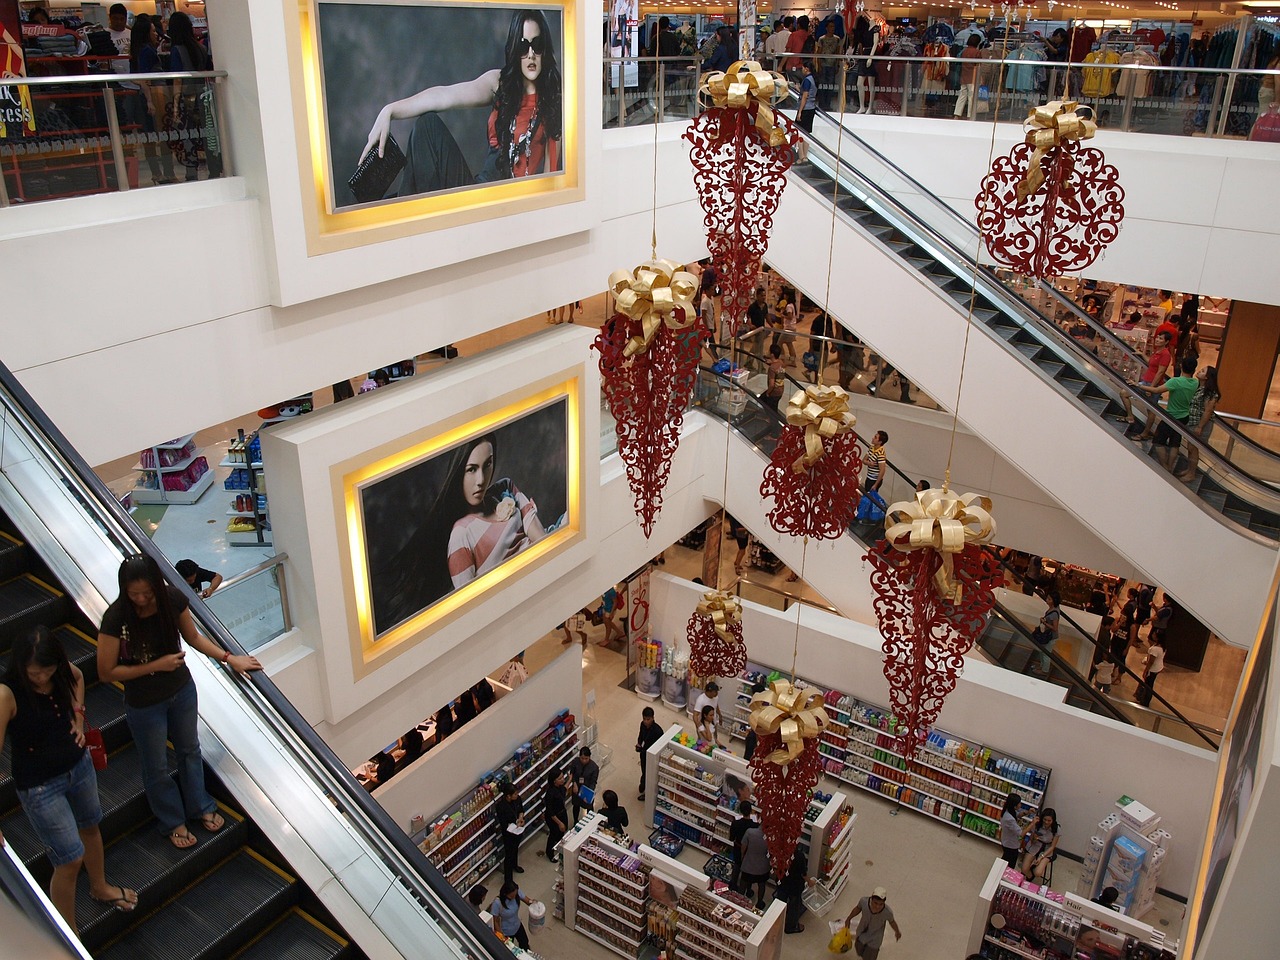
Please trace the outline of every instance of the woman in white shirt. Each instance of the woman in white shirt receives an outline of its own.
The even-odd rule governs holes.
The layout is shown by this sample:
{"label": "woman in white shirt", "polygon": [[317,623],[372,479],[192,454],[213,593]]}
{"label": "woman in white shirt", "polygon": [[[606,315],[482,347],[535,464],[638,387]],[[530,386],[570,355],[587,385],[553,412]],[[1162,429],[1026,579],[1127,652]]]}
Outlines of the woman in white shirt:
{"label": "woman in white shirt", "polygon": [[1151,641],[1144,662],[1144,671],[1143,686],[1139,689],[1137,699],[1142,705],[1146,706],[1150,704],[1154,686],[1159,674],[1165,669],[1165,650],[1161,638],[1158,636]]}

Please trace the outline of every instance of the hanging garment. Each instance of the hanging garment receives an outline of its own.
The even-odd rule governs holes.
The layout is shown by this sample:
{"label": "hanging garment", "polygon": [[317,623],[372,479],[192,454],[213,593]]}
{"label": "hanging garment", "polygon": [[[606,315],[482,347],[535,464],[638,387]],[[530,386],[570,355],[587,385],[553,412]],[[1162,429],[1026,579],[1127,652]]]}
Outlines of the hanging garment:
{"label": "hanging garment", "polygon": [[1005,90],[1028,93],[1043,90],[1044,76],[1043,67],[1023,66],[1023,62],[1045,63],[1047,58],[1043,48],[1036,44],[1024,44],[1010,58],[1020,61],[1019,65],[1010,67],[1005,82]]}
{"label": "hanging garment", "polygon": [[[1117,70],[1086,66],[1082,70],[1082,94],[1087,97],[1096,98],[1109,97],[1115,92]],[[1092,52],[1084,58],[1084,64],[1116,64],[1120,62],[1120,56],[1113,51],[1104,49]]]}
{"label": "hanging garment", "polygon": [[922,37],[923,41],[927,44],[938,42],[949,45],[955,40],[955,32],[949,23],[940,20],[933,23],[926,29]]}
{"label": "hanging garment", "polygon": [[[1116,95],[1123,97],[1131,96],[1138,98],[1144,98],[1151,95],[1153,73],[1142,70],[1118,70],[1119,76],[1116,86]],[[1143,66],[1155,66],[1159,63],[1153,55],[1144,51],[1130,51],[1120,56],[1120,64],[1135,64]]]}
{"label": "hanging garment", "polygon": [[948,44],[941,42],[935,41],[926,45],[923,51],[923,56],[933,61],[924,63],[922,85],[925,93],[940,93],[945,89],[949,66],[945,59],[948,55]]}

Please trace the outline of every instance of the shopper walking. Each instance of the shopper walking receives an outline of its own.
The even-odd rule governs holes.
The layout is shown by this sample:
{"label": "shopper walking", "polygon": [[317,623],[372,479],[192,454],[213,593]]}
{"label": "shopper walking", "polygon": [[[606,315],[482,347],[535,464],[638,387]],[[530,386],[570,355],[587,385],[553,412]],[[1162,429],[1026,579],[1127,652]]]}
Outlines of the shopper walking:
{"label": "shopper walking", "polygon": [[566,833],[568,824],[566,779],[565,772],[560,769],[554,769],[548,772],[543,799],[545,825],[547,829],[547,836],[545,848],[545,857],[552,863],[559,862],[555,852],[556,846]]}
{"label": "shopper walking", "polygon": [[629,825],[629,818],[626,809],[620,805],[616,792],[612,790],[605,790],[602,795],[602,814],[611,829],[620,834],[625,834],[626,830]]}
{"label": "shopper walking", "polygon": [[882,945],[885,925],[892,927],[896,940],[900,940],[902,935],[894,917],[893,911],[887,904],[887,892],[885,888],[877,886],[870,896],[861,898],[845,920],[845,926],[849,927],[855,917],[860,917],[854,936],[854,948],[860,960],[876,960]]}
{"label": "shopper walking", "polygon": [[[97,663],[99,680],[123,684],[126,718],[137,747],[146,797],[159,826],[176,848],[185,849],[197,843],[186,822],[196,818],[207,832],[215,833],[225,826],[216,803],[205,789],[203,764],[197,732],[197,690],[185,662],[184,639],[189,646],[240,673],[262,669],[253,656],[233,656],[197,631],[184,595],[164,581],[156,561],[140,554],[125,558],[118,571],[119,595],[104,614],[98,637]],[[177,769],[177,783],[169,773],[166,743],[172,743]]]}
{"label": "shopper walking", "polygon": [[624,606],[623,594],[624,586],[617,583],[602,594],[600,609],[605,629],[605,635],[598,645],[607,646],[615,639],[620,642],[625,641],[625,633],[622,627],[617,622],[617,616]]}
{"label": "shopper walking", "polygon": [[1059,839],[1059,825],[1054,808],[1045,807],[1023,834],[1023,857],[1019,870],[1026,878],[1041,881],[1055,858]]}
{"label": "shopper walking", "polygon": [[749,897],[753,886],[757,888],[756,897],[756,905],[758,909],[764,909],[766,888],[770,867],[767,843],[759,824],[753,822],[744,832],[741,844],[740,893]]}
{"label": "shopper walking", "polygon": [[1022,828],[1017,816],[1022,800],[1019,794],[1012,792],[1008,794],[1004,804],[1000,821],[1000,838],[1003,859],[1011,867],[1016,868],[1021,849]]}
{"label": "shopper walking", "polygon": [[[591,811],[600,771],[599,765],[593,760],[590,748],[585,746],[580,749],[578,757],[569,764],[569,774],[573,823],[576,825],[583,810]],[[590,796],[583,796],[584,789],[590,792]]]}
{"label": "shopper walking", "polygon": [[137,908],[137,892],[107,882],[104,871],[104,848],[99,826],[102,816],[94,767],[85,743],[84,679],[80,670],[69,662],[61,642],[42,625],[19,636],[12,644],[8,665],[0,681],[0,749],[8,732],[12,733],[12,778],[20,804],[37,837],[44,845],[53,870],[49,890],[52,903],[73,931],[77,931],[76,906],[76,881],[82,866],[87,872],[91,899],[127,913]]}
{"label": "shopper walking", "polygon": [[874,434],[867,458],[867,472],[864,484],[864,493],[878,492],[883,482],[887,460],[885,452],[885,448],[889,440],[889,436],[886,431],[880,430]]}
{"label": "shopper walking", "polygon": [[656,722],[653,707],[644,707],[642,714],[635,750],[639,756],[640,768],[640,779],[637,800],[645,801],[647,765],[647,753],[650,748],[662,735],[662,730]]}
{"label": "shopper walking", "polygon": [[504,878],[507,883],[512,883],[514,874],[521,874],[525,871],[519,866],[518,859],[520,841],[526,826],[523,804],[513,783],[507,782],[502,785],[502,795],[495,805],[495,819],[501,836],[504,858]]}
{"label": "shopper walking", "polygon": [[966,118],[976,111],[979,70],[979,63],[982,58],[979,48],[981,42],[976,32],[968,37],[966,48],[962,51],[960,56],[965,62],[961,67],[961,83],[953,114],[953,118]]}
{"label": "shopper walking", "polygon": [[534,902],[529,898],[524,896],[516,884],[509,880],[503,883],[498,896],[493,902],[490,908],[493,918],[494,931],[506,939],[515,939],[518,945],[525,950],[529,949],[528,935],[521,921],[519,912],[520,904],[530,905]]}
{"label": "shopper walking", "polygon": [[732,869],[730,883],[730,889],[737,891],[741,883],[742,843],[745,833],[757,823],[753,815],[753,807],[750,801],[742,801],[738,806],[739,817],[731,824],[729,831],[729,838],[731,846],[731,853]]}
{"label": "shopper walking", "polygon": [[[153,185],[161,185],[175,182],[172,152],[153,141],[166,115],[165,86],[142,81],[138,85],[138,92],[127,96],[123,103],[126,120],[139,136],[140,146],[149,168]],[[129,72],[136,74],[162,72],[158,51],[159,35],[157,19],[145,14],[137,14],[131,30],[129,48]]]}

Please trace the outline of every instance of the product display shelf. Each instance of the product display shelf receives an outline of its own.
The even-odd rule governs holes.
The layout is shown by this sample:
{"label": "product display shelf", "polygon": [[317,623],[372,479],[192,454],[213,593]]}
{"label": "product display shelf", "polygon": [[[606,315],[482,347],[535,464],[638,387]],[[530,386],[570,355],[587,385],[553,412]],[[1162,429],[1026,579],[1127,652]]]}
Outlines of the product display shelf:
{"label": "product display shelf", "polygon": [[816,793],[811,799],[802,830],[799,846],[807,850],[806,876],[819,879],[823,876],[822,865],[828,849],[827,839],[830,828],[837,823],[842,810],[848,806],[846,794],[836,791],[829,795]]}
{"label": "product display shelf", "polygon": [[[893,722],[885,708],[798,678],[797,684],[813,686],[823,692],[830,722],[820,738],[819,748],[825,773],[851,785],[885,797],[925,815],[953,825],[966,832],[998,843],[999,814],[1008,791],[1020,793],[1024,815],[1043,805],[1051,770],[935,727],[909,764],[895,748],[897,741],[892,732]],[[737,703],[746,703],[752,683],[766,681],[776,670],[749,662],[738,684]]]}
{"label": "product display shelf", "polygon": [[[259,441],[257,432],[247,435],[241,430],[229,446],[227,454],[218,465],[232,470],[224,482],[224,489],[239,499],[247,499],[246,508],[238,507],[235,500],[230,501],[226,515],[231,518],[224,533],[227,543],[232,546],[270,546],[272,542],[264,476]],[[238,529],[246,525],[251,529]]]}
{"label": "product display shelf", "polygon": [[[464,891],[487,875],[500,861],[501,847],[496,836],[494,810],[496,791],[483,784],[451,805],[459,812],[442,817],[415,838],[424,853],[450,884]],[[554,763],[568,764],[577,743],[577,730],[570,730],[543,753],[537,756],[529,767],[513,779],[524,805],[529,826],[521,840],[522,847],[542,831],[541,818],[532,813],[538,806],[540,781]],[[442,834],[440,824],[446,820],[451,821]],[[465,817],[462,812],[470,806],[477,806]]]}
{"label": "product display shelf", "polygon": [[711,854],[722,854],[729,845],[728,831],[734,819],[730,804],[733,799],[724,789],[726,775],[750,785],[749,770],[744,760],[720,749],[708,756],[677,741],[685,733],[676,723],[651,747],[646,759],[649,779],[653,787],[645,802],[648,822]]}
{"label": "product display shelf", "polygon": [[851,840],[857,816],[850,803],[845,802],[843,793],[835,792],[832,803],[839,801],[835,816],[831,818],[826,828],[818,873],[821,882],[833,896],[838,896],[848,879],[853,847]]}
{"label": "product display shelf", "polygon": [[689,885],[684,888],[677,899],[676,957],[686,960],[762,960],[769,957],[776,957],[780,946],[780,928],[785,905],[776,900],[762,913],[730,901],[712,892]]}
{"label": "product display shelf", "polygon": [[582,819],[560,844],[564,890],[564,921],[569,927],[620,955],[633,960],[639,956],[648,925],[648,867],[636,852],[602,832],[608,824],[600,814],[592,813]]}
{"label": "product display shelf", "polygon": [[[200,448],[192,447],[191,451],[169,464],[163,461],[175,451],[182,451],[194,441],[194,434],[189,434],[164,443],[154,445],[143,452],[150,454],[151,466],[146,465],[142,457],[132,469],[140,475],[140,482],[130,491],[133,502],[139,504],[163,504],[186,505],[194,504],[213,482],[212,473],[206,469],[186,490],[165,490],[164,479],[165,474],[179,474],[188,469],[202,454]],[[155,481],[154,487],[148,482],[152,477]]]}

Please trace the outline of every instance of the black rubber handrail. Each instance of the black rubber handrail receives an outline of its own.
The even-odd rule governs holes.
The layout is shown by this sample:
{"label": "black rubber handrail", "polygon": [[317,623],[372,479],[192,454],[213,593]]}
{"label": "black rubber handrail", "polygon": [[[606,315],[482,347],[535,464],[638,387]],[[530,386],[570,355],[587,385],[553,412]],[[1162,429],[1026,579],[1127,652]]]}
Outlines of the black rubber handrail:
{"label": "black rubber handrail", "polygon": [[[1199,448],[1204,460],[1217,466],[1220,472],[1235,477],[1238,485],[1256,494],[1261,502],[1252,502],[1237,489],[1231,492],[1266,512],[1280,512],[1280,497],[1275,488],[1253,477],[1223,457],[1219,452],[1125,382],[1124,378],[1100,362],[1097,357],[1068,337],[1062,337],[1060,328],[1006,288],[1003,282],[979,269],[977,277],[982,283],[971,287],[970,296],[983,296],[1002,305],[1011,316],[1022,318],[1024,329],[1036,331],[1060,352],[1070,356],[1076,369],[1093,370],[1095,386],[1104,385],[1115,395],[1111,399],[1121,403],[1120,393],[1127,393],[1156,418],[1167,424],[1190,444]],[[831,177],[838,184],[842,177],[852,179],[864,194],[879,206],[892,212],[898,228],[903,230],[903,221],[911,226],[905,232],[916,245],[929,252],[944,266],[951,259],[950,269],[958,279],[972,278],[973,259],[896,198],[882,190],[842,156],[837,165],[834,150],[808,135],[811,155],[815,149],[825,156],[836,170]],[[1046,379],[1042,371],[1033,370],[1041,378]]]}
{"label": "black rubber handrail", "polygon": [[[491,960],[509,960],[510,953],[464,898],[449,884],[399,826],[367,792],[267,675],[258,672],[236,677],[235,684],[245,698],[271,727],[306,749],[294,753],[294,759],[327,787],[334,804],[394,870],[401,882],[441,925],[441,935],[453,938],[449,927],[454,924],[470,935]],[[0,388],[5,406],[28,422],[32,438],[43,445],[43,451],[77,497],[122,552],[144,554],[156,561],[167,580],[184,594],[204,634],[236,656],[248,653],[231,635],[124,509],[97,475],[4,364],[0,362]],[[445,921],[439,909],[450,915]]]}
{"label": "black rubber handrail", "polygon": [[[1052,651],[1041,651],[1046,653],[1063,674],[1073,681],[1070,689],[1076,690],[1102,709],[1103,713],[1125,724],[1133,725],[1134,721],[1121,711],[1074,670],[1070,663]],[[776,424],[780,433],[785,421],[780,412],[752,397],[757,414]],[[1017,631],[1023,634],[1036,649],[1040,649],[1039,645],[1030,640],[1030,632],[1010,613],[996,602],[994,610]],[[700,369],[707,375],[722,383],[730,383],[723,375],[704,366]],[[851,529],[846,533],[869,550],[875,547]],[[902,473],[890,464],[890,468],[899,476],[911,483]],[[787,375],[788,379],[798,387],[802,386]],[[715,416],[720,417],[712,408],[706,407]],[[731,415],[725,420],[732,425]],[[854,433],[860,442],[865,442]]]}

